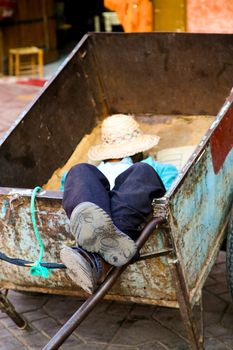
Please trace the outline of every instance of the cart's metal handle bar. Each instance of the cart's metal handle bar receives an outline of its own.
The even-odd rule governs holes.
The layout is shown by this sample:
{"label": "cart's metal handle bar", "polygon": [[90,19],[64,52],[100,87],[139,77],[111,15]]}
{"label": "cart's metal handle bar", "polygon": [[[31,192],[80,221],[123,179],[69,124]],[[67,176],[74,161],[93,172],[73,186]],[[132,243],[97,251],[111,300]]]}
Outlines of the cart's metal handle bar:
{"label": "cart's metal handle bar", "polygon": [[[73,315],[60,329],[43,349],[44,350],[49,350],[58,349],[77,327],[88,315],[101,299],[105,296],[112,286],[117,279],[119,277],[129,264],[129,263],[120,267],[115,268],[111,271],[101,286],[97,289],[95,293],[88,298],[82,305]],[[146,225],[136,243],[139,251],[147,240],[155,228],[156,229],[160,223],[161,224],[165,222],[165,219],[161,217],[154,218]]]}

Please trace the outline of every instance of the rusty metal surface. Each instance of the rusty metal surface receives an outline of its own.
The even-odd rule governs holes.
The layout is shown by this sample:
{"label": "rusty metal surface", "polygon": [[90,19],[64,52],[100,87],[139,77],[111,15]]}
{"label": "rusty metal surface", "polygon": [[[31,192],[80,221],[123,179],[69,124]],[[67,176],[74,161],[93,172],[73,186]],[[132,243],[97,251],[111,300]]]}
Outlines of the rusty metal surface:
{"label": "rusty metal surface", "polygon": [[84,39],[77,46],[75,50],[70,54],[58,71],[56,76],[49,81],[42,90],[38,97],[23,111],[4,137],[0,141],[1,150],[0,165],[1,173],[0,182],[0,186],[31,188],[36,184],[41,185],[45,183],[50,177],[55,169],[65,162],[70,156],[77,145],[85,134],[91,131],[96,122],[97,116],[103,114],[104,104],[97,73],[95,70],[95,63],[90,41]]}
{"label": "rusty metal surface", "polygon": [[[174,284],[176,288],[176,293],[182,318],[193,350],[204,350],[203,343],[203,339],[204,339],[203,335],[202,320],[202,309],[201,313],[200,327],[198,327],[198,323],[194,313],[193,308],[191,304],[189,299],[189,295],[180,263],[178,259],[173,260],[171,262],[171,269],[173,277]],[[201,302],[201,300],[198,301]]]}
{"label": "rusty metal surface", "polygon": [[[173,306],[177,306],[175,292],[171,282],[170,272],[166,256],[160,256],[144,261],[140,261],[132,265],[125,271],[116,284],[111,290],[107,298],[121,300],[131,300],[160,305]],[[35,261],[39,253],[39,248],[32,227],[30,215],[30,190],[12,190],[8,189],[6,194],[0,196],[0,229],[2,233],[0,237],[0,246],[1,251],[10,256],[16,256],[20,258]],[[47,199],[45,190],[37,200],[37,215],[39,228],[45,248],[45,254],[44,261],[48,261],[59,262],[59,253],[63,244],[70,244],[74,243],[69,232],[68,220],[62,208],[60,199]],[[48,280],[30,276],[29,269],[9,264],[5,262],[1,262],[0,282],[2,287],[9,288],[23,289],[51,293],[58,293],[74,295],[85,295],[66,275],[65,271],[54,271]],[[142,253],[150,254],[164,250],[166,247],[164,243],[164,233],[162,229],[157,229],[143,249]]]}
{"label": "rusty metal surface", "polygon": [[[213,114],[221,103],[231,82],[232,65],[227,63],[232,59],[233,43],[231,35],[199,35],[163,33],[130,35],[126,34],[92,35],[81,42],[68,59],[58,74],[47,86],[28,111],[24,111],[0,147],[0,231],[0,249],[7,255],[35,261],[39,253],[33,230],[29,211],[31,188],[46,182],[54,170],[66,161],[79,141],[95,124],[97,119],[106,115],[106,111],[143,113],[198,112]],[[232,202],[233,189],[232,178],[232,167],[233,157],[231,133],[224,133],[225,128],[233,125],[232,95],[222,109],[192,158],[187,164],[163,203],[155,202],[155,213],[165,212],[168,218],[168,228],[158,228],[145,245],[142,253],[151,254],[166,249],[169,243],[173,244],[174,251],[173,258],[179,260],[189,298],[193,304],[199,297],[200,290],[213,263],[223,237],[228,212]],[[129,300],[167,306],[177,306],[176,292],[170,269],[170,260],[165,256],[161,256],[132,264],[122,275],[107,297],[118,300]],[[62,193],[45,191],[37,199],[37,211],[39,227],[45,247],[45,261],[59,262],[59,250],[63,245],[72,243],[72,238],[68,230],[68,221],[61,205]],[[86,295],[66,276],[65,271],[55,271],[48,280],[29,276],[28,269],[1,262],[0,279],[0,287],[75,295]],[[219,146],[224,141],[224,155],[218,158]],[[122,48],[127,46],[127,50],[123,53]],[[171,233],[171,243],[168,237]],[[20,190],[15,187],[26,188]]]}
{"label": "rusty metal surface", "polygon": [[[97,289],[94,294],[91,295],[73,315],[60,329],[43,349],[45,350],[54,349],[58,349],[64,342],[90,313],[98,303],[108,292],[114,284],[118,279],[121,274],[125,271],[130,262],[122,266],[118,267],[114,267],[109,273],[105,280]],[[165,224],[166,221],[164,217],[161,216],[156,218],[151,218],[151,220],[147,222],[140,235],[135,242],[139,251],[143,247],[153,231],[158,228],[160,224]]]}
{"label": "rusty metal surface", "polygon": [[[224,236],[225,227],[226,227],[233,198],[233,150],[232,133],[228,133],[225,127],[226,122],[233,126],[233,113],[232,96],[226,101],[206,135],[204,137],[189,163],[180,175],[170,194],[170,221],[175,248],[177,256],[181,264],[187,286],[188,293],[191,301],[195,301],[200,293],[203,284],[214,262]],[[219,154],[215,154],[216,148],[211,146],[219,142],[224,146],[223,155],[220,159]],[[215,157],[221,160],[221,164],[216,172],[215,165]]]}
{"label": "rusty metal surface", "polygon": [[120,112],[136,114],[152,113],[165,115],[170,114],[199,115],[204,114],[215,115],[222,104],[232,86],[233,67],[232,63],[233,45],[232,35],[176,33],[150,33],[118,34],[110,33],[104,36],[96,34],[92,36],[95,47],[95,54],[97,65],[106,99],[107,105],[111,113]]}
{"label": "rusty metal surface", "polygon": [[60,68],[55,77],[47,83],[39,96],[35,99],[27,110],[23,111],[12,127],[0,142],[0,186],[31,188],[45,183],[56,169],[65,163],[82,137],[92,129],[98,120],[104,117],[109,113],[158,114],[206,114],[215,115],[232,85],[233,67],[232,63],[233,47],[232,35],[216,34],[158,33],[138,33],[134,34],[122,33],[94,33],[83,38]]}

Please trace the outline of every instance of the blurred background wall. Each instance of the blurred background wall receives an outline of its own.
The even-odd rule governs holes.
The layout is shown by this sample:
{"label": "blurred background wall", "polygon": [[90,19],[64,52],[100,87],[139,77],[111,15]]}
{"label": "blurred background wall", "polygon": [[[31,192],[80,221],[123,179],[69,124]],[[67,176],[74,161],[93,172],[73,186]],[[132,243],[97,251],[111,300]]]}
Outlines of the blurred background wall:
{"label": "blurred background wall", "polygon": [[233,33],[233,0],[0,0],[0,73],[7,72],[8,53],[10,48],[36,46],[43,49],[45,63],[57,60],[59,56],[70,51],[85,33],[92,31],[114,31],[137,32],[162,31],[212,33]]}
{"label": "blurred background wall", "polygon": [[233,33],[233,0],[188,0],[187,13],[187,31],[191,32],[210,33]]}

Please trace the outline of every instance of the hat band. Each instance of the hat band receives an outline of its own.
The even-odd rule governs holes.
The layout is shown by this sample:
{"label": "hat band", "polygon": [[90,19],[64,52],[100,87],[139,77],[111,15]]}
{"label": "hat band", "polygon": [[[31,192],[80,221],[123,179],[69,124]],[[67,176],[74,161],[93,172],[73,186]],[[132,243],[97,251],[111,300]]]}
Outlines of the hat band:
{"label": "hat band", "polygon": [[133,131],[133,132],[131,131],[127,133],[127,132],[123,135],[113,135],[111,136],[107,135],[103,135],[102,139],[103,145],[114,145],[126,143],[135,139],[142,134],[140,129],[138,128]]}

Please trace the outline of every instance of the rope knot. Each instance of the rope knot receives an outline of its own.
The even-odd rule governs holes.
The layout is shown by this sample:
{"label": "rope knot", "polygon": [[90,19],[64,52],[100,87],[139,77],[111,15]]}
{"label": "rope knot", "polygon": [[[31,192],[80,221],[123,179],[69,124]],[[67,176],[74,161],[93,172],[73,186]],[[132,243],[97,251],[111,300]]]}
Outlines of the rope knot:
{"label": "rope knot", "polygon": [[40,277],[47,278],[49,277],[50,273],[49,269],[41,265],[43,255],[44,251],[44,246],[37,227],[35,216],[35,201],[36,193],[42,189],[38,186],[33,190],[31,198],[31,208],[30,206],[31,212],[31,216],[33,227],[37,241],[38,241],[40,248],[39,258],[38,259],[30,269],[30,275],[32,276],[36,276]]}

